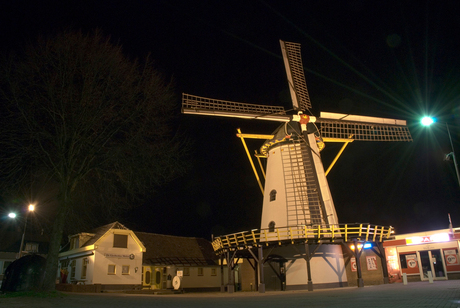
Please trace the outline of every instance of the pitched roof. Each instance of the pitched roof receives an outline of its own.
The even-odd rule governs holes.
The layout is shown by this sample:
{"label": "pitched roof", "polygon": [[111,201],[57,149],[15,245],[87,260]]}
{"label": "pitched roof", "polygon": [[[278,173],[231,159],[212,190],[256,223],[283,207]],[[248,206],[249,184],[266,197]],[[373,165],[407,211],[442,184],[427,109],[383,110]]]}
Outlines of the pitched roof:
{"label": "pitched roof", "polygon": [[89,232],[90,233],[95,235],[82,245],[82,247],[92,245],[106,233],[111,229],[115,229],[130,230],[117,221],[112,223],[111,223],[94,229]]}
{"label": "pitched roof", "polygon": [[211,243],[205,239],[192,237],[183,237],[140,232],[135,232],[136,236],[142,241],[147,249],[143,256],[143,263],[153,265],[168,265],[193,266],[216,265],[217,257],[214,253]]}

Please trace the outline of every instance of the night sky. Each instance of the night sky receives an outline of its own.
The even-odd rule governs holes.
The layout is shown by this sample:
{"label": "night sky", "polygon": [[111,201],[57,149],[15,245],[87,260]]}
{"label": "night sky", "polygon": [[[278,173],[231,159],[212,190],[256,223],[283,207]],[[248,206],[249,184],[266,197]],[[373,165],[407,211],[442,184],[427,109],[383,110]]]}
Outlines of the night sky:
{"label": "night sky", "polygon": [[[452,161],[443,161],[444,155],[452,151],[444,122],[448,123],[455,151],[460,156],[460,22],[460,1],[345,1],[326,0],[288,1],[154,1],[11,1],[0,8],[0,30],[1,49],[19,48],[25,40],[64,29],[88,31],[97,27],[122,46],[125,53],[133,58],[150,55],[157,67],[166,77],[174,80],[179,101],[181,92],[212,98],[250,103],[282,106],[290,110],[290,100],[278,39],[301,43],[307,84],[315,116],[324,111],[395,118],[407,120],[414,140],[412,143],[360,142],[351,143],[328,176],[331,191],[340,223],[360,222],[394,226],[398,233],[415,232],[447,227],[450,212],[454,227],[460,226],[460,189]],[[152,199],[121,217],[119,221],[133,230],[166,234],[211,238],[211,234],[218,235],[259,228],[262,205],[262,196],[240,140],[235,136],[237,127],[246,133],[271,134],[279,124],[262,121],[182,115],[178,109],[177,128],[193,142],[190,169],[187,175],[163,187]],[[327,144],[321,155],[326,169],[342,144]],[[430,128],[421,127],[418,120],[427,114],[437,117],[438,122]],[[247,140],[252,153],[261,146],[261,141]]]}

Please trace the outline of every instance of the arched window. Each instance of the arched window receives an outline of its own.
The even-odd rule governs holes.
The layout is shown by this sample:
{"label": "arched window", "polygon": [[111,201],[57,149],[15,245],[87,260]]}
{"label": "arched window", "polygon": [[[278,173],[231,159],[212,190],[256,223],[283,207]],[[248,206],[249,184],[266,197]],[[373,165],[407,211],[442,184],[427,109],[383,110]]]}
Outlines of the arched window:
{"label": "arched window", "polygon": [[276,225],[274,221],[271,221],[269,224],[268,229],[269,227],[269,232],[275,232],[275,225]]}
{"label": "arched window", "polygon": [[272,190],[270,193],[270,202],[275,201],[276,199],[276,192],[277,194],[276,190]]}

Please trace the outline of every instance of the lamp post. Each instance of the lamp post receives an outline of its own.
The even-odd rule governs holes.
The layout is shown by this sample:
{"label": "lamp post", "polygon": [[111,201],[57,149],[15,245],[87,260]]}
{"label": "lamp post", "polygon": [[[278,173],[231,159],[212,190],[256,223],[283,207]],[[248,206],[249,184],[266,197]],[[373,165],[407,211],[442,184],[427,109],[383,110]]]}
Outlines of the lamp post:
{"label": "lamp post", "polygon": [[[446,159],[448,159],[451,155],[453,160],[459,186],[460,188],[460,177],[457,162],[455,153],[451,136],[448,124],[446,123],[445,122],[446,126],[448,135],[452,151],[452,152],[446,155]],[[421,124],[424,126],[429,126],[435,122],[433,118],[429,117],[423,117],[421,120]]]}
{"label": "lamp post", "polygon": [[27,225],[28,215],[30,212],[34,211],[36,205],[30,204],[28,208],[28,212],[26,213],[25,224],[22,236],[18,257],[19,258],[23,257],[22,256],[24,241],[26,230]]}

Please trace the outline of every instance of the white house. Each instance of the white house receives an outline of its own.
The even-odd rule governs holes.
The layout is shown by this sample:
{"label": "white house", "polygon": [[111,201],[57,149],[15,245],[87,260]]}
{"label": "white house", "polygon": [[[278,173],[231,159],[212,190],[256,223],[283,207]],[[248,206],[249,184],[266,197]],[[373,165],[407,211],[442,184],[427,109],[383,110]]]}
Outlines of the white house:
{"label": "white house", "polygon": [[[117,221],[96,229],[88,233],[80,233],[69,237],[68,250],[59,253],[59,274],[60,290],[74,290],[61,284],[84,285],[80,291],[131,290],[141,289],[158,290],[173,289],[172,281],[175,276],[181,275],[181,289],[196,290],[219,290],[221,283],[221,270],[216,261],[217,257],[214,253],[210,242],[200,238],[172,236],[132,231]],[[98,286],[93,289],[88,286]]]}
{"label": "white house", "polygon": [[116,222],[98,228],[89,233],[80,233],[70,237],[69,246],[69,250],[59,254],[59,277],[61,283],[88,284],[94,285],[97,284],[102,285],[102,291],[106,289],[135,289],[141,287],[142,275],[142,253],[146,251],[145,247],[133,231],[128,229],[118,222]]}

